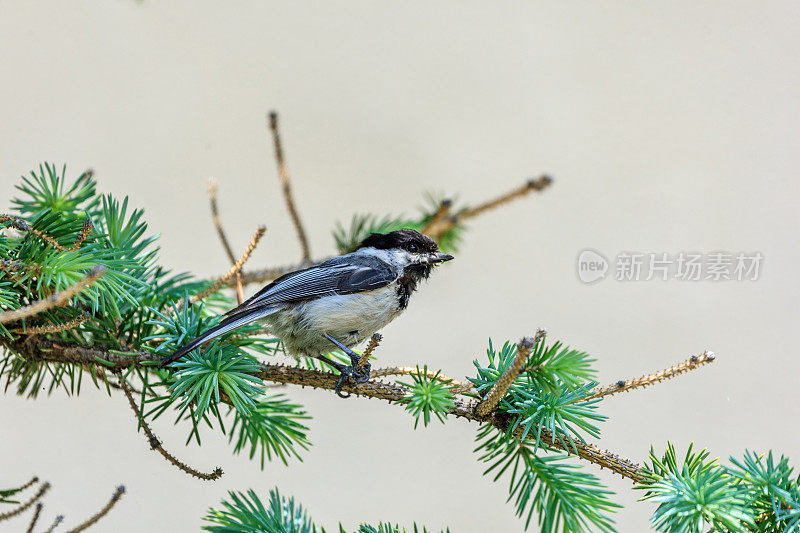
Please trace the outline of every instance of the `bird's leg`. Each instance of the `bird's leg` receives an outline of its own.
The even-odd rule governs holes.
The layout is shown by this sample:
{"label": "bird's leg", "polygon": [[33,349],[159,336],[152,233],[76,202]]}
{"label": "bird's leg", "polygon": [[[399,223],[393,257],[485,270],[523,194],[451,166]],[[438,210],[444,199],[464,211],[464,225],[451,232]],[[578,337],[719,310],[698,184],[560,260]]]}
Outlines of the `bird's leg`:
{"label": "bird's leg", "polygon": [[369,363],[359,366],[360,356],[348,347],[344,345],[332,336],[326,334],[325,337],[350,357],[351,361],[351,366],[345,366],[340,364],[332,366],[340,370],[340,379],[337,385],[336,391],[339,396],[344,397],[341,392],[341,386],[349,376],[356,383],[362,383],[368,381],[370,376],[371,367]]}
{"label": "bird's leg", "polygon": [[344,345],[339,341],[333,337],[327,334],[324,336],[350,357],[352,366],[356,366],[361,357],[348,347]]}
{"label": "bird's leg", "polygon": [[340,372],[340,376],[335,387],[335,391],[337,395],[343,398],[347,398],[351,395],[349,393],[345,394],[340,390],[345,381],[352,373],[352,367],[336,362],[323,355],[320,355],[316,358],[326,363],[336,369]]}

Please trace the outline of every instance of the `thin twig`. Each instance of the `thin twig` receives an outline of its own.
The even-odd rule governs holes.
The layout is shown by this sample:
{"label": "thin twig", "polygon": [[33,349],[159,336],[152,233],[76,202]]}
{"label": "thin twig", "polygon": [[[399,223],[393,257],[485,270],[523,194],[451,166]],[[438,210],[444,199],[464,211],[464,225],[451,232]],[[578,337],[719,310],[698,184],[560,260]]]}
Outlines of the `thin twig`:
{"label": "thin twig", "polygon": [[673,378],[683,373],[697,368],[714,361],[716,356],[712,351],[706,351],[699,355],[695,355],[680,363],[658,372],[627,380],[620,380],[612,384],[597,390],[589,396],[581,398],[575,402],[583,402],[635,389],[647,387],[656,383]]}
{"label": "thin twig", "polygon": [[[550,177],[545,175],[537,179],[530,180],[522,186],[507,193],[497,198],[474,207],[466,209],[457,215],[450,216],[446,214],[440,217],[435,225],[428,224],[428,228],[422,229],[424,233],[437,240],[445,233],[464,221],[475,217],[487,211],[498,207],[518,198],[526,196],[529,192],[545,190],[553,181]],[[330,258],[326,257],[315,260],[311,260],[304,257],[304,261],[299,264],[287,265],[267,268],[259,270],[242,272],[242,284],[246,285],[269,282],[284,274],[298,270],[305,267],[310,263],[318,263]],[[230,286],[234,286],[234,281],[230,280],[226,283]],[[439,210],[443,210],[441,204]]]}
{"label": "thin twig", "polygon": [[445,199],[441,201],[437,210],[421,231],[421,233],[431,236],[431,235],[440,236],[444,232],[439,229],[439,225],[448,225],[446,218],[452,206],[452,200],[448,199]]}
{"label": "thin twig", "polygon": [[367,364],[371,356],[374,351],[378,346],[382,339],[381,334],[377,333],[372,335],[366,348],[362,354],[357,364],[357,368],[360,370]]}
{"label": "thin twig", "polygon": [[55,306],[60,306],[65,304],[75,295],[79,293],[92,284],[104,275],[106,271],[106,267],[102,263],[92,268],[86,275],[86,276],[74,284],[59,292],[22,308],[8,311],[0,314],[0,324],[18,320],[41,313]]}
{"label": "thin twig", "polygon": [[74,528],[69,530],[67,533],[78,533],[93,525],[105,516],[115,505],[126,491],[125,486],[119,485],[110,499],[103,508],[84,522]]}
{"label": "thin twig", "polygon": [[553,180],[549,175],[544,175],[538,178],[529,180],[522,186],[496,198],[474,207],[466,209],[458,215],[457,221],[462,222],[517,199],[521,198],[534,191],[540,192],[552,184]]}
{"label": "thin twig", "polygon": [[448,384],[454,388],[453,393],[457,394],[467,392],[473,388],[472,383],[460,382],[441,373],[430,370],[425,371],[416,367],[387,367],[378,369],[372,370],[370,374],[370,378],[374,378],[397,375],[409,375],[411,374],[424,375],[429,379],[433,379]]}
{"label": "thin twig", "polygon": [[217,200],[217,192],[218,186],[217,182],[214,178],[210,178],[208,185],[208,193],[212,218],[213,223],[215,227],[224,250],[232,265],[236,263],[236,258],[233,252],[222,225],[218,211]]}
{"label": "thin twig", "polygon": [[[217,183],[214,178],[210,178],[209,183],[208,190],[212,220],[217,231],[222,246],[232,265],[236,265],[236,259],[233,252],[222,225],[218,210],[217,199]],[[237,272],[235,277],[236,283],[237,304],[240,306],[244,299],[241,272]]]}
{"label": "thin twig", "polygon": [[21,231],[25,231],[34,235],[45,241],[53,247],[62,252],[66,252],[77,251],[88,236],[91,230],[94,226],[90,218],[85,219],[81,232],[70,247],[64,247],[53,237],[37,229],[31,227],[25,220],[15,216],[6,214],[0,214],[0,223],[9,221],[12,222],[11,227]]}
{"label": "thin twig", "polygon": [[17,333],[29,335],[51,333],[56,333],[69,330],[79,326],[91,318],[89,314],[84,312],[84,313],[74,319],[62,324],[51,324],[22,328],[18,328],[11,330],[13,333]]}
{"label": "thin twig", "polygon": [[286,166],[278,125],[278,113],[272,110],[269,114],[269,124],[272,134],[276,159],[283,192],[286,204],[297,233],[301,245],[303,262],[306,263],[310,261],[311,254],[307,237],[296,207],[292,191],[291,183],[287,165]]}
{"label": "thin twig", "polygon": [[64,519],[64,515],[57,515],[54,521],[51,525],[44,533],[52,533],[55,529]]}
{"label": "thin twig", "polygon": [[40,516],[41,511],[43,507],[43,503],[37,503],[34,512],[33,516],[25,533],[32,533],[35,526]]}
{"label": "thin twig", "polygon": [[46,482],[41,485],[39,489],[29,500],[13,510],[6,513],[0,514],[0,521],[4,521],[20,514],[29,508],[40,499],[50,488],[50,482]]}
{"label": "thin twig", "polygon": [[219,479],[223,474],[222,468],[216,467],[210,474],[201,472],[194,469],[179,460],[163,448],[161,442],[154,433],[140,413],[132,394],[131,390],[119,370],[116,374],[120,385],[128,401],[130,406],[141,426],[145,434],[152,449],[157,451],[169,462],[179,469],[199,479],[208,481]]}
{"label": "thin twig", "polygon": [[483,400],[478,403],[475,407],[476,414],[480,417],[484,417],[491,413],[512,384],[516,381],[525,365],[534,346],[539,343],[546,333],[544,329],[539,329],[533,339],[525,337],[518,343],[515,357],[513,361]]}
{"label": "thin twig", "polygon": [[[189,306],[204,299],[219,290],[231,279],[239,272],[260,240],[263,236],[266,230],[265,226],[259,226],[256,232],[245,250],[241,256],[226,274],[218,280],[207,289],[196,295],[192,296],[189,300]],[[181,310],[185,304],[184,299],[180,299],[173,308],[167,312],[171,314]]]}

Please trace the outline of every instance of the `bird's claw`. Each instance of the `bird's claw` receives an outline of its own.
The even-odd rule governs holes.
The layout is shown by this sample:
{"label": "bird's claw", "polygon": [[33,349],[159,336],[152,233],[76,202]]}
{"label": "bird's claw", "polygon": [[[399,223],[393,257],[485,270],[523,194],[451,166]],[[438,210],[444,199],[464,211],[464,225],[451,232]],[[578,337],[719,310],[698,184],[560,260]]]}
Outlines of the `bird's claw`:
{"label": "bird's claw", "polygon": [[340,375],[334,390],[339,397],[344,398],[350,397],[350,393],[346,393],[342,392],[342,387],[349,378],[355,384],[363,383],[369,380],[370,376],[371,366],[368,362],[362,366],[355,365],[343,367],[340,371]]}

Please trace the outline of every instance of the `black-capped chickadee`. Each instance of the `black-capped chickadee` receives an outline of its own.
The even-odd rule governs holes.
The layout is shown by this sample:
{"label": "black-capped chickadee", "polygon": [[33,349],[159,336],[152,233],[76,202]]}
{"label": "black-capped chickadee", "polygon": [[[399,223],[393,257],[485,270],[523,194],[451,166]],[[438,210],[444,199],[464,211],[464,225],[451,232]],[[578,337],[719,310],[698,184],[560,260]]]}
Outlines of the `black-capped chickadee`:
{"label": "black-capped chickadee", "polygon": [[[402,229],[385,234],[374,233],[362,241],[355,252],[333,258],[313,266],[286,274],[276,279],[239,306],[228,312],[222,322],[186,344],[163,361],[162,367],[180,358],[203,343],[253,321],[263,321],[269,326],[271,333],[281,340],[290,355],[308,355],[321,360],[337,369],[341,375],[335,391],[342,397],[341,386],[348,377],[359,383],[369,380],[369,364],[359,369],[357,363],[360,357],[350,348],[369,338],[399,315],[407,306],[411,295],[421,280],[428,278],[434,265],[453,259],[451,255],[440,252],[434,240],[412,229]],[[348,366],[332,361],[324,355],[338,347],[350,356],[352,365]]]}

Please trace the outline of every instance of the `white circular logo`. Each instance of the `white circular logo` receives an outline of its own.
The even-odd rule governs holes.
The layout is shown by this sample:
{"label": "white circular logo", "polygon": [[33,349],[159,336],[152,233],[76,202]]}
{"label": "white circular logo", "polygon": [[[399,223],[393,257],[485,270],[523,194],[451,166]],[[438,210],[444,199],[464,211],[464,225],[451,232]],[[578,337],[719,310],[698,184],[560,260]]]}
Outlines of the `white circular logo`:
{"label": "white circular logo", "polygon": [[603,279],[608,271],[609,265],[608,261],[603,255],[596,251],[591,249],[584,249],[578,254],[576,267],[578,277],[581,282],[588,284],[596,282]]}

